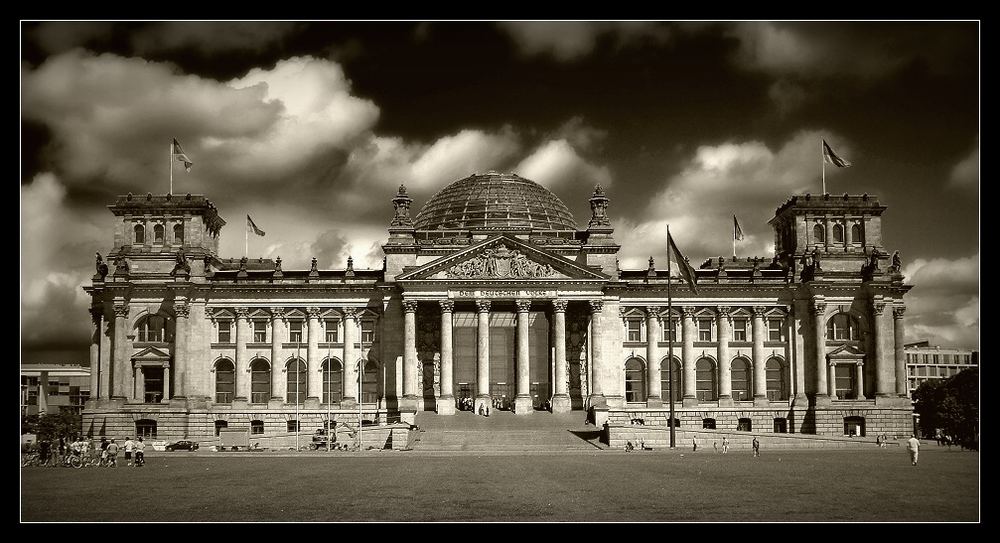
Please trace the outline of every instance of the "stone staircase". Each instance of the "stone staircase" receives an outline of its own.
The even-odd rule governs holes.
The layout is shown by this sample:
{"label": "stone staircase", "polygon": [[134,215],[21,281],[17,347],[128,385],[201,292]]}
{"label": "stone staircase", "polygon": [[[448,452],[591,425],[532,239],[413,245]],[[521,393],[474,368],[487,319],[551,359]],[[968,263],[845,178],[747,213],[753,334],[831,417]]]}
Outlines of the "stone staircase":
{"label": "stone staircase", "polygon": [[593,426],[585,424],[585,412],[574,412],[559,414],[539,411],[526,415],[518,415],[508,412],[494,410],[489,417],[478,416],[470,412],[460,412],[450,416],[440,416],[431,412],[421,412],[417,413],[415,435],[411,445],[414,451],[467,451],[480,452],[521,451],[542,452],[595,451],[606,447],[599,442],[599,430]]}

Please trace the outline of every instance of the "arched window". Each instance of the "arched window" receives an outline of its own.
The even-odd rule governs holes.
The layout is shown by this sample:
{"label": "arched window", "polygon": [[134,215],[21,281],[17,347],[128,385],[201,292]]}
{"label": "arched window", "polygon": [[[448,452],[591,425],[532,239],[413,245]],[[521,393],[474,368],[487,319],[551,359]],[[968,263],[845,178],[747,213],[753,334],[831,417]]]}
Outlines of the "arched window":
{"label": "arched window", "polygon": [[145,242],[145,231],[144,226],[140,224],[134,227],[134,238],[133,244],[138,245],[143,245]]}
{"label": "arched window", "polygon": [[827,321],[827,340],[844,340],[855,341],[859,339],[859,326],[856,318],[848,313],[837,313]]}
{"label": "arched window", "polygon": [[813,232],[816,243],[821,243],[825,242],[825,230],[823,225],[817,224],[814,227]]}
{"label": "arched window", "polygon": [[270,364],[264,359],[257,358],[251,362],[250,366],[251,372],[251,403],[262,404],[267,403],[271,395],[271,379]]}
{"label": "arched window", "polygon": [[707,418],[703,419],[703,429],[716,429],[716,420],[712,418]]}
{"label": "arched window", "polygon": [[302,404],[304,400],[307,390],[308,374],[308,369],[305,363],[300,359],[294,359],[288,363],[286,367],[287,381],[287,402]]}
{"label": "arched window", "polygon": [[251,434],[255,435],[264,434],[264,422],[261,420],[251,420],[250,423]]}
{"label": "arched window", "polygon": [[340,361],[328,359],[323,361],[322,365],[323,381],[323,403],[338,403],[342,401],[343,393],[343,369]]}
{"label": "arched window", "polygon": [[227,359],[223,359],[217,363],[215,372],[216,378],[216,403],[227,404],[232,402],[235,392],[235,368],[233,363]]}
{"label": "arched window", "polygon": [[378,365],[373,361],[368,361],[364,367],[362,386],[362,392],[361,401],[364,403],[376,403],[378,400]]}
{"label": "arched window", "polygon": [[154,244],[164,244],[164,226],[161,224],[155,224],[154,227]]}
{"label": "arched window", "polygon": [[150,419],[140,419],[135,422],[135,431],[136,437],[141,437],[145,440],[154,439],[157,437],[157,421]]}
{"label": "arched window", "polygon": [[844,227],[840,224],[835,224],[833,230],[833,238],[834,242],[840,243],[844,243]]}
{"label": "arched window", "polygon": [[765,368],[767,393],[767,399],[771,401],[784,401],[788,399],[789,395],[788,379],[784,365],[779,358],[770,358],[766,363]]}
{"label": "arched window", "polygon": [[862,240],[861,231],[859,224],[854,224],[851,228],[851,238],[853,244],[861,244]]}
{"label": "arched window", "polygon": [[222,429],[228,428],[228,422],[225,420],[217,420],[214,422],[215,430],[215,435],[218,436],[220,435]]}
{"label": "arched window", "polygon": [[[681,378],[682,374],[681,366],[676,357],[672,361],[672,368],[668,366],[668,359],[664,358],[661,362],[661,400],[666,401],[680,402],[682,398]],[[672,382],[671,384],[669,372],[672,370]]]}
{"label": "arched window", "polygon": [[174,224],[173,229],[174,243],[179,245],[184,243],[184,231],[183,224]]}
{"label": "arched window", "polygon": [[715,364],[711,359],[705,358],[700,358],[696,364],[696,396],[699,401],[713,401],[717,399],[716,390]]}
{"label": "arched window", "polygon": [[162,316],[158,315],[149,315],[139,320],[136,325],[136,342],[168,342],[173,340],[171,331],[168,326],[169,320]]}
{"label": "arched window", "polygon": [[626,362],[625,369],[625,386],[626,402],[641,402],[645,401],[645,376],[644,365],[640,359],[636,358],[631,358]]}
{"label": "arched window", "polygon": [[745,358],[740,357],[732,361],[731,368],[731,385],[732,399],[739,401],[747,401],[752,399],[751,383],[752,382],[750,361]]}

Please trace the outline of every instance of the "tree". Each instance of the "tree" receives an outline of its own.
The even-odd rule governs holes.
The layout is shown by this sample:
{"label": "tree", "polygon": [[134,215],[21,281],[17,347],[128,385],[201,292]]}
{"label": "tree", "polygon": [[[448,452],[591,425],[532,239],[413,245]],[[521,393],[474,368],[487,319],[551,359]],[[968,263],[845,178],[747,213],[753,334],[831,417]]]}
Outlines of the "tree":
{"label": "tree", "polygon": [[31,415],[22,419],[22,433],[35,433],[38,441],[45,440],[56,440],[62,436],[68,437],[81,434],[82,422],[80,415],[69,411],[60,411],[62,412],[40,415]]}
{"label": "tree", "polygon": [[971,368],[947,379],[937,380],[928,380],[915,390],[913,395],[915,411],[920,415],[921,428],[925,436],[932,435],[939,429],[964,447],[978,449],[979,423],[979,381],[978,368]]}

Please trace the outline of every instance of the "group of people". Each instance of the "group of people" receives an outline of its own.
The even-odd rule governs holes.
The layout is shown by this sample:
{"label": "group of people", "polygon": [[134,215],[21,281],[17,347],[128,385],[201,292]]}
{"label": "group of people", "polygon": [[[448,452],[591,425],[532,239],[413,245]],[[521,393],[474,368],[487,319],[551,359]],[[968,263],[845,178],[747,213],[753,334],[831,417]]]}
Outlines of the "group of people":
{"label": "group of people", "polygon": [[[753,457],[760,457],[760,445],[756,436],[754,436],[752,443]],[[727,454],[729,449],[730,444],[727,436],[723,436],[722,441],[722,454]],[[696,453],[698,446],[696,437],[692,437],[692,451]],[[713,449],[715,453],[719,453],[718,441],[713,441]]]}
{"label": "group of people", "polygon": [[885,433],[876,436],[876,443],[879,448],[887,448],[888,438],[887,434]]}
{"label": "group of people", "polygon": [[[120,450],[124,448],[124,456],[128,466],[142,467],[145,462],[144,456],[145,444],[142,437],[133,440],[128,436],[122,447],[112,438],[109,442],[106,437],[102,437],[97,448],[92,447],[91,441],[81,436],[74,436],[70,438],[61,437],[55,441],[44,439],[38,442],[37,451],[41,465],[70,465],[75,457],[82,461],[99,451],[100,465],[111,467],[117,467],[117,457]],[[29,442],[29,452],[34,452],[35,448]]]}

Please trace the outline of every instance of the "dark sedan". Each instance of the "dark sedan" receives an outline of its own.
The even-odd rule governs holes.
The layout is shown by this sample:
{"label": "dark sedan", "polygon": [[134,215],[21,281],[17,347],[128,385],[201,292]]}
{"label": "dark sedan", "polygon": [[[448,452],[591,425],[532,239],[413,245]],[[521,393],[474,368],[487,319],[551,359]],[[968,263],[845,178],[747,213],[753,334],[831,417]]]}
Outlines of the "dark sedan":
{"label": "dark sedan", "polygon": [[165,451],[184,450],[189,450],[193,451],[199,449],[199,444],[196,442],[184,440],[174,442],[167,445],[166,444]]}

